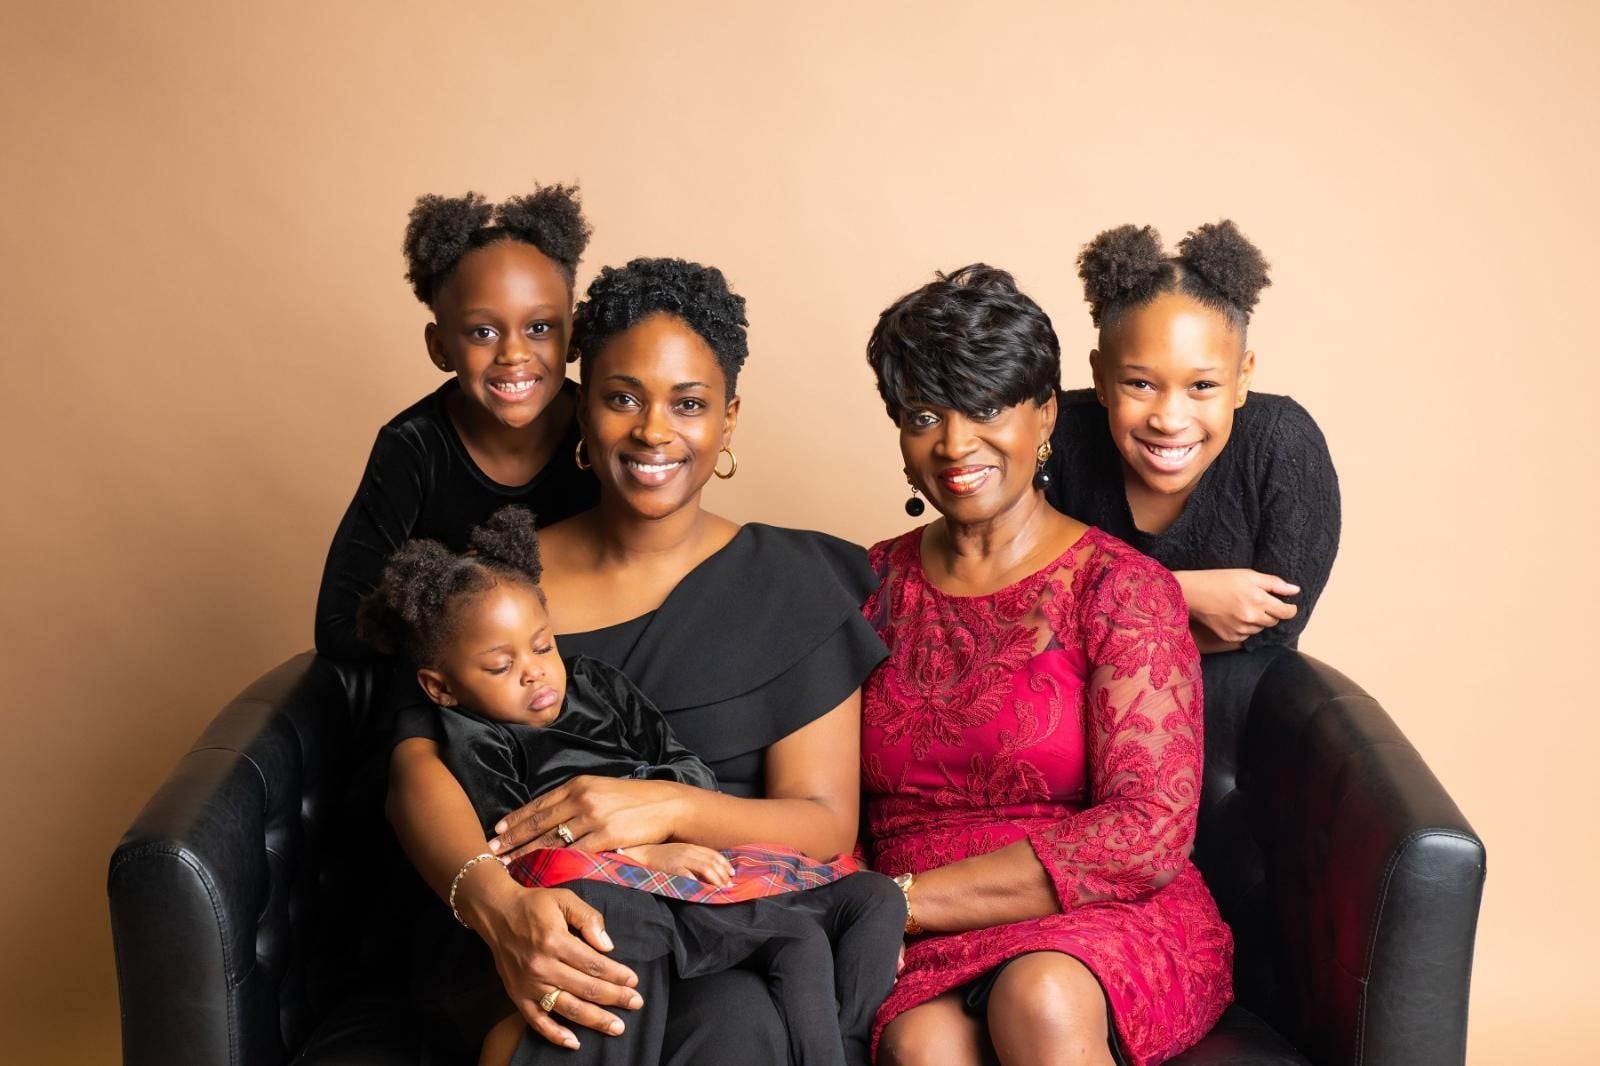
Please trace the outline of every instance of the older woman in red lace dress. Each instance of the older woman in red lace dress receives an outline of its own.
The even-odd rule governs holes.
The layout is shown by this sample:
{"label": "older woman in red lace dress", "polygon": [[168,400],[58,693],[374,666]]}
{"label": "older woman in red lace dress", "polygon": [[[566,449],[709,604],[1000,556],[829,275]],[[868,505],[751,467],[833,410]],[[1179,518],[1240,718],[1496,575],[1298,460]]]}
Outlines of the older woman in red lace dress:
{"label": "older woman in red lace dress", "polygon": [[897,877],[910,905],[904,970],[877,1018],[875,1037],[880,1064],[1155,1064],[1203,1037],[1231,999],[1232,938],[1190,857],[1203,766],[1200,666],[1179,587],[1169,572],[1123,543],[1052,509],[1043,492],[1059,375],[1059,346],[1047,316],[1000,270],[976,264],[899,299],[882,316],[867,349],[882,395],[899,431],[915,516],[925,496],[941,517],[872,549],[879,585],[864,609],[892,653],[864,687],[863,760],[875,868]]}

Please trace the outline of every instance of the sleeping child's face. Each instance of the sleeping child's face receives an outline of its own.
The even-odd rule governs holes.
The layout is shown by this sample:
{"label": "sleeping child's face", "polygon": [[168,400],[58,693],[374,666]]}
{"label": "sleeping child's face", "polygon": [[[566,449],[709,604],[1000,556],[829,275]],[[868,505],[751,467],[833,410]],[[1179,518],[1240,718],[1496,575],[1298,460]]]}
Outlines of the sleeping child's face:
{"label": "sleeping child's face", "polygon": [[442,649],[435,667],[418,670],[418,680],[434,701],[442,706],[460,706],[501,722],[543,726],[552,722],[561,710],[567,682],[566,670],[558,652],[546,609],[533,588],[521,582],[501,582],[468,602],[454,607],[454,633]]}

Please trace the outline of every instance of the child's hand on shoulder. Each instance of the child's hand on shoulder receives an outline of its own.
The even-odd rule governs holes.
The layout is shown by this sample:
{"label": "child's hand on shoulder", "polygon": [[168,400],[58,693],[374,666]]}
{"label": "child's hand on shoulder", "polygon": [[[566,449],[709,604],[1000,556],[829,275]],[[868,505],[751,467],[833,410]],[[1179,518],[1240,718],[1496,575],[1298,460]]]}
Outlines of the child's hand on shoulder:
{"label": "child's hand on shoulder", "polygon": [[721,887],[732,883],[733,869],[730,861],[720,852],[703,846],[682,843],[642,844],[621,850],[626,857],[648,868],[673,875],[690,877],[708,884]]}

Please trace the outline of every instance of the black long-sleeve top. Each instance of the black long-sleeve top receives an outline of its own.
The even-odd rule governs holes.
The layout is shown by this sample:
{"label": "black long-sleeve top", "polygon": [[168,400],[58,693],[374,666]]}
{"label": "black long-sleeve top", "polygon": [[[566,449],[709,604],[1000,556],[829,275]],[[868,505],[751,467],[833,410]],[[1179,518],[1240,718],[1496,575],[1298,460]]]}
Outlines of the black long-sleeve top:
{"label": "black long-sleeve top", "polygon": [[[591,473],[577,468],[574,455],[580,433],[574,417],[546,466],[527,484],[507,487],[491,480],[472,460],[449,418],[445,402],[459,387],[454,378],[393,418],[380,429],[357,490],[332,540],[316,606],[315,645],[320,654],[345,659],[373,659],[378,654],[357,637],[355,621],[359,601],[378,584],[388,559],[410,538],[432,538],[456,553],[466,550],[468,534],[504,505],[515,504],[529,507],[542,527],[587,509],[598,501],[598,486]],[[576,387],[569,381],[562,388],[571,394]]]}
{"label": "black long-sleeve top", "polygon": [[1300,606],[1297,615],[1245,640],[1243,648],[1296,644],[1327,581],[1338,549],[1341,516],[1338,480],[1322,433],[1306,409],[1288,397],[1254,392],[1236,413],[1230,439],[1197,484],[1176,521],[1161,533],[1146,533],[1135,526],[1127,500],[1123,462],[1111,434],[1107,412],[1089,389],[1060,392],[1047,499],[1060,511],[1110,533],[1174,571],[1245,568],[1278,576],[1302,589],[1289,600]]}
{"label": "black long-sleeve top", "polygon": [[442,758],[471,800],[488,838],[499,819],[578,774],[677,781],[715,791],[718,782],[708,766],[674,738],[663,715],[618,669],[579,655],[567,660],[568,682],[564,702],[555,720],[543,727],[497,721],[461,708],[437,709]]}

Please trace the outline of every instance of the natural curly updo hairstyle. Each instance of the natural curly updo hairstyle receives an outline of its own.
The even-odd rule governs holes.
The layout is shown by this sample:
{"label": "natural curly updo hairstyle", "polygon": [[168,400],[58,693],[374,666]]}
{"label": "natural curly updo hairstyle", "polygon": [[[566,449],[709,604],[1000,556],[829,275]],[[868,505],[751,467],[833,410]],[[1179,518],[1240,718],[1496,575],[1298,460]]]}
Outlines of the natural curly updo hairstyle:
{"label": "natural curly updo hairstyle", "polygon": [[1249,318],[1262,290],[1270,284],[1269,266],[1262,254],[1230,220],[1199,226],[1178,243],[1175,255],[1167,255],[1155,228],[1124,225],[1102,232],[1084,247],[1077,261],[1093,323],[1103,332],[1115,327],[1128,311],[1144,306],[1163,293],[1179,292],[1224,315],[1243,343]]}
{"label": "natural curly updo hairstyle", "polygon": [[1053,395],[1060,381],[1060,346],[1049,316],[1017,287],[1012,274],[980,262],[937,276],[935,280],[893,302],[880,316],[867,345],[867,357],[890,418],[898,424],[906,412],[924,404],[951,409],[973,418],[1029,400],[1042,404]]}
{"label": "natural curly updo hairstyle", "polygon": [[420,301],[432,308],[440,287],[468,252],[502,240],[515,240],[532,246],[558,264],[570,291],[577,267],[592,231],[583,217],[578,187],[557,184],[537,187],[532,194],[509,198],[495,206],[473,191],[459,197],[444,197],[430,194],[419,197],[411,212],[404,240],[404,251],[408,265],[407,278]]}
{"label": "natural curly updo hairstyle", "polygon": [[726,379],[726,398],[731,400],[735,393],[738,374],[748,355],[747,328],[744,297],[732,292],[721,270],[679,258],[635,258],[620,268],[604,267],[591,283],[584,300],[575,308],[568,359],[580,361],[580,375],[587,379],[592,361],[610,339],[655,313],[670,313],[685,322],[713,351]]}
{"label": "natural curly updo hairstyle", "polygon": [[523,506],[507,506],[494,513],[487,522],[470,533],[468,553],[456,554],[434,539],[410,539],[387,563],[380,584],[361,601],[357,618],[358,634],[377,650],[390,654],[404,652],[416,665],[433,666],[454,632],[460,611],[486,590],[506,582],[518,582],[532,589],[543,604],[545,598],[538,584],[542,571],[534,516]]}

